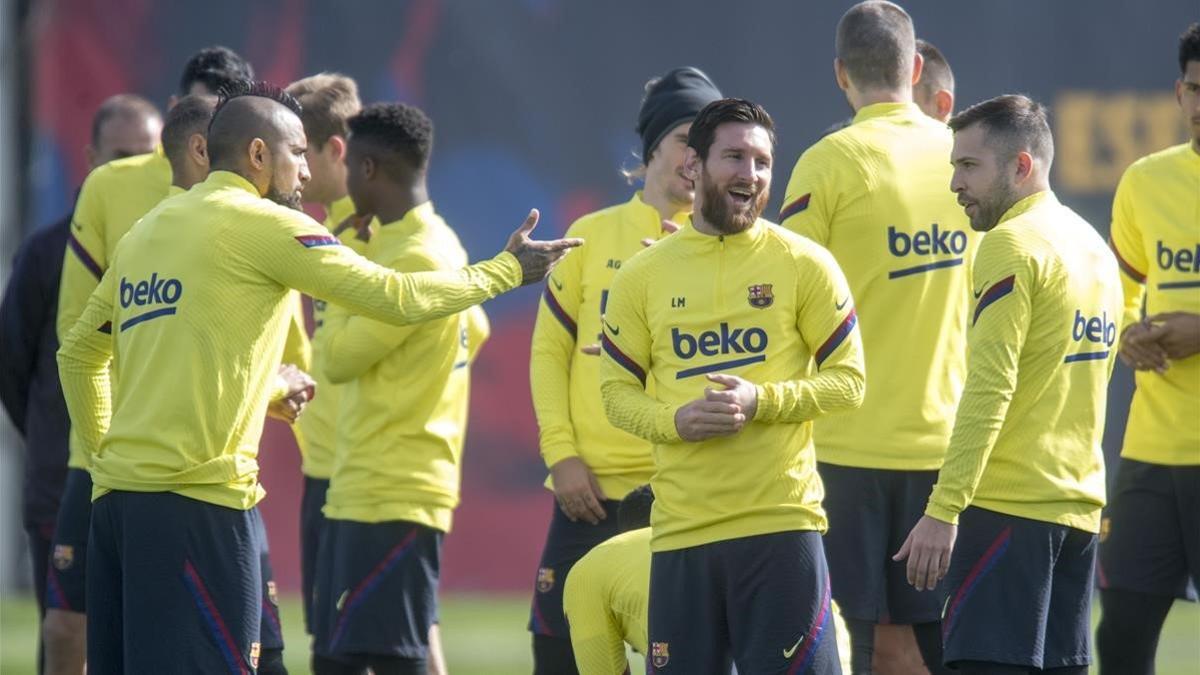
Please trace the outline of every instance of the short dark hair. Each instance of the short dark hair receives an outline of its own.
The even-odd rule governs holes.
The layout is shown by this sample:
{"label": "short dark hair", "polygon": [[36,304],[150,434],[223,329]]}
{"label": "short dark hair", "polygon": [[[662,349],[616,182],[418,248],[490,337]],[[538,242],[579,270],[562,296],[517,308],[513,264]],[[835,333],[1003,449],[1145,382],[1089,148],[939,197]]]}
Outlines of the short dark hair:
{"label": "short dark hair", "polygon": [[910,79],[915,47],[915,34],[911,17],[899,5],[881,0],[869,0],[855,5],[844,14],[838,23],[836,35],[836,56],[843,63],[850,78],[859,89],[881,88],[898,89]]}
{"label": "short dark hair", "polygon": [[920,78],[916,86],[925,92],[930,94],[939,90],[954,91],[955,83],[952,70],[948,62],[940,50],[934,45],[922,39],[917,39],[916,44],[916,50],[923,58],[923,66]]}
{"label": "short dark hair", "polygon": [[775,128],[772,119],[762,106],[748,100],[736,98],[725,98],[714,101],[703,108],[693,122],[688,134],[688,146],[694,149],[702,160],[706,160],[718,127],[725,123],[746,123],[761,126],[768,132],[772,146],[776,143]]}
{"label": "short dark hair", "polygon": [[197,51],[185,65],[179,84],[179,95],[190,94],[192,86],[197,83],[202,83],[211,93],[217,93],[220,89],[236,80],[254,80],[254,72],[251,64],[231,49],[223,46],[210,46]]}
{"label": "short dark hair", "polygon": [[194,134],[206,134],[210,122],[218,100],[214,95],[195,94],[182,97],[168,113],[162,132],[162,144],[164,153],[171,162],[183,156],[189,138]]}
{"label": "short dark hair", "polygon": [[296,81],[287,87],[287,91],[301,103],[303,110],[301,118],[309,142],[320,149],[333,135],[348,136],[347,120],[362,110],[357,83],[348,76],[336,73],[321,73]]}
{"label": "short dark hair", "polygon": [[1027,150],[1036,158],[1044,162],[1048,168],[1054,156],[1053,139],[1045,107],[1039,103],[1023,95],[1002,95],[976,104],[952,117],[948,122],[949,127],[956,133],[977,124],[982,125],[990,141],[999,145],[1009,158],[1022,150]]}
{"label": "short dark hair", "polygon": [[619,504],[617,516],[619,528],[621,532],[644,528],[650,526],[651,512],[655,496],[649,483],[636,488],[625,496]]}
{"label": "short dark hair", "polygon": [[245,134],[251,132],[240,123],[253,116],[245,116],[219,130],[222,113],[230,103],[239,99],[255,97],[272,100],[284,106],[298,117],[302,114],[302,107],[293,97],[277,86],[261,81],[254,82],[237,80],[222,87],[218,93],[218,98],[208,126],[208,152],[211,167],[216,167],[227,161],[226,155],[233,156],[239,151],[238,145],[247,140]]}
{"label": "short dark hair", "polygon": [[96,147],[100,141],[100,136],[103,126],[113,119],[119,117],[138,117],[161,120],[161,114],[155,105],[143,97],[133,94],[118,94],[108,98],[102,102],[93,117],[91,131],[91,144]]}
{"label": "short dark hair", "polygon": [[426,168],[432,150],[433,138],[433,123],[425,113],[417,107],[402,103],[376,103],[367,106],[358,114],[350,118],[347,122],[351,136],[357,142],[366,142],[378,149],[393,154],[414,169]]}
{"label": "short dark hair", "polygon": [[1188,61],[1200,61],[1200,22],[1190,24],[1180,37],[1178,58],[1181,74],[1185,74]]}

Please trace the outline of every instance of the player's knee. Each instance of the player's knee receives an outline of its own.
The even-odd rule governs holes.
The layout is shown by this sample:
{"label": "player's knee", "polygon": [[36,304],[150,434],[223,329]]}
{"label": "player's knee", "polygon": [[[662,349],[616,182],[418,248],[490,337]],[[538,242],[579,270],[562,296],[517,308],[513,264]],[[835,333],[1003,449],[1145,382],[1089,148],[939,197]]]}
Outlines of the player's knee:
{"label": "player's knee", "polygon": [[86,614],[55,609],[48,609],[42,624],[42,633],[47,653],[81,652],[86,644]]}
{"label": "player's knee", "polygon": [[879,675],[928,675],[911,627],[907,625],[897,625],[881,624],[876,626],[872,664],[875,673]]}

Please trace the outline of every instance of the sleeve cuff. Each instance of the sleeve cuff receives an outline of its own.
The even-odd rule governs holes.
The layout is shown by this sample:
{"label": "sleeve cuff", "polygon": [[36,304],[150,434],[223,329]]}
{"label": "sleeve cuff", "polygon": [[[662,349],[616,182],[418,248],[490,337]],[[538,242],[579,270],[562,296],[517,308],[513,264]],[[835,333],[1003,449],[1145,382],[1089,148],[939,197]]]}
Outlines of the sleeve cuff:
{"label": "sleeve cuff", "polygon": [[501,277],[504,287],[500,292],[505,292],[520,287],[523,280],[524,274],[520,265],[515,255],[507,251],[503,251],[492,259],[503,266]]}
{"label": "sleeve cuff", "polygon": [[774,393],[773,388],[761,384],[756,385],[757,393],[757,399],[756,410],[754,421],[766,423],[774,421],[779,415],[781,408],[781,401]]}
{"label": "sleeve cuff", "polygon": [[667,443],[677,443],[682,441],[679,435],[675,422],[675,415],[678,408],[669,404],[661,406],[655,416],[655,422],[658,434],[662,442]]}
{"label": "sleeve cuff", "polygon": [[925,515],[937,520],[953,525],[958,525],[959,512],[950,508],[934,503],[931,499],[925,511]]}
{"label": "sleeve cuff", "polygon": [[562,444],[549,447],[542,447],[541,452],[547,470],[560,461],[567,458],[579,456],[576,448],[568,444]]}

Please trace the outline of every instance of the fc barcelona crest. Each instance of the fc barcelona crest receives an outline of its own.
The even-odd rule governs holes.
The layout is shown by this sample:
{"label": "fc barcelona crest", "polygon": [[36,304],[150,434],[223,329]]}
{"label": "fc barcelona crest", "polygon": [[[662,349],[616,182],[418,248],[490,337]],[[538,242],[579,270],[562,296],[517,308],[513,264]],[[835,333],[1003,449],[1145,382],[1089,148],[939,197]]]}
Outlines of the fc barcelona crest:
{"label": "fc barcelona crest", "polygon": [[258,668],[261,651],[261,643],[257,642],[251,643],[249,657],[251,668],[257,669]]}
{"label": "fc barcelona crest", "polygon": [[654,642],[651,646],[651,657],[654,667],[660,669],[665,667],[669,660],[669,645],[665,642]]}
{"label": "fc barcelona crest", "polygon": [[554,587],[555,581],[555,573],[553,568],[539,568],[537,576],[536,587],[539,592],[544,593],[548,593]]}
{"label": "fc barcelona crest", "polygon": [[55,568],[60,571],[65,570],[71,567],[73,563],[73,546],[69,545],[55,545],[52,560]]}
{"label": "fc barcelona crest", "polygon": [[772,305],[774,300],[773,291],[773,284],[760,284],[758,285],[753,285],[748,288],[748,301],[751,306],[759,309],[766,308]]}

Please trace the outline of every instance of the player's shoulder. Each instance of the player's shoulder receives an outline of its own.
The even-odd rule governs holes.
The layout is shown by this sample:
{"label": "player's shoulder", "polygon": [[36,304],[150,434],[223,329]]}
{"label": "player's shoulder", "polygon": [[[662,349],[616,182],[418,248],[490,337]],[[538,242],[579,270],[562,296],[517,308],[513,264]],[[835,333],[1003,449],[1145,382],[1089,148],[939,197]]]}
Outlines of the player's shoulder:
{"label": "player's shoulder", "polygon": [[571,237],[602,236],[615,230],[614,226],[625,220],[630,210],[633,206],[631,202],[626,201],[591,212],[577,218],[568,229],[565,236]]}
{"label": "player's shoulder", "polygon": [[1132,179],[1136,180],[1152,178],[1164,172],[1176,172],[1180,163],[1188,161],[1193,151],[1189,143],[1183,143],[1147,155],[1137,160],[1126,169],[1123,179]]}
{"label": "player's shoulder", "polygon": [[95,169],[88,175],[88,182],[98,185],[124,185],[135,182],[151,182],[159,179],[165,174],[168,184],[170,180],[170,167],[165,158],[157,152],[152,152],[110,161]]}
{"label": "player's shoulder", "polygon": [[810,238],[770,221],[760,218],[759,223],[764,229],[764,239],[773,250],[790,259],[797,262],[815,262],[823,265],[836,264],[835,260],[830,252],[823,246]]}
{"label": "player's shoulder", "polygon": [[850,157],[853,148],[857,143],[856,136],[858,132],[853,124],[824,135],[802,152],[796,163],[797,168],[807,164],[816,167],[824,167],[837,164],[845,161]]}

